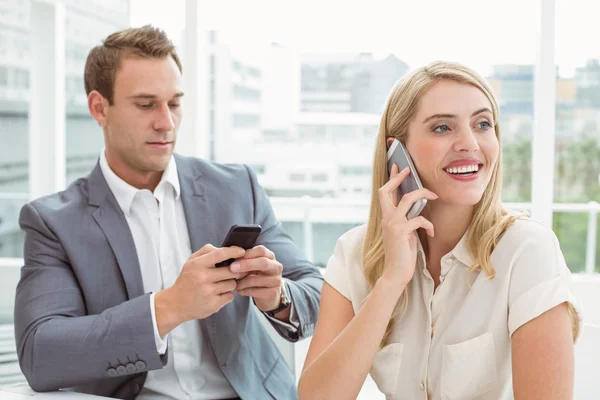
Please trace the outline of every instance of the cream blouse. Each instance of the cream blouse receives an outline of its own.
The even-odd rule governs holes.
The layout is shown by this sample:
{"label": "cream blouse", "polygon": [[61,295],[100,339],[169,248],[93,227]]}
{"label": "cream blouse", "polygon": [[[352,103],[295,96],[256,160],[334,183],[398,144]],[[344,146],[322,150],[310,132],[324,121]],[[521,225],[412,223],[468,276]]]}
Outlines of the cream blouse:
{"label": "cream blouse", "polygon": [[[467,271],[474,261],[466,246],[466,233],[453,250],[442,258],[440,284],[434,291],[434,282],[426,267],[424,254],[420,242],[415,273],[408,287],[408,308],[404,317],[396,324],[385,347],[376,354],[370,374],[387,399],[426,399],[435,400],[512,398],[511,349],[511,335],[522,325],[562,302],[570,302],[581,315],[581,310],[573,292],[570,272],[566,265],[555,234],[541,224],[529,219],[518,219],[504,234],[491,255],[491,261],[496,271],[495,279],[488,279],[485,273]],[[325,272],[325,281],[351,302],[356,314],[368,293],[367,282],[363,274],[362,251],[367,225],[362,225],[347,232],[338,240]]]}

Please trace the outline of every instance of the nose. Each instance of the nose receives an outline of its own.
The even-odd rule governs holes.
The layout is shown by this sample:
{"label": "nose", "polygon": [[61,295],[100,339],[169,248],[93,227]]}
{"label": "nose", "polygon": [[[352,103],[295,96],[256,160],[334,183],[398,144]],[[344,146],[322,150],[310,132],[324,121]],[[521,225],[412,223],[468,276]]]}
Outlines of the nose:
{"label": "nose", "polygon": [[175,125],[172,111],[168,105],[169,104],[162,104],[161,106],[156,108],[156,112],[154,122],[154,129],[158,131],[168,132],[174,129]]}
{"label": "nose", "polygon": [[476,134],[469,126],[464,128],[459,130],[459,131],[454,144],[454,150],[457,152],[475,152],[479,150],[479,146]]}

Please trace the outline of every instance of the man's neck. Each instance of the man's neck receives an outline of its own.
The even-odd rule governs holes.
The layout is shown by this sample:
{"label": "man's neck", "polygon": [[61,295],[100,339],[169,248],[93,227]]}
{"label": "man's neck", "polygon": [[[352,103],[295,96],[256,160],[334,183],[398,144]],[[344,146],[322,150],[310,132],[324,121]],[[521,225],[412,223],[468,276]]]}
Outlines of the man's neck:
{"label": "man's neck", "polygon": [[133,168],[125,163],[116,156],[112,155],[110,151],[106,150],[105,153],[107,162],[111,170],[121,179],[128,184],[138,189],[147,189],[153,193],[162,178],[163,172],[147,171],[140,171]]}

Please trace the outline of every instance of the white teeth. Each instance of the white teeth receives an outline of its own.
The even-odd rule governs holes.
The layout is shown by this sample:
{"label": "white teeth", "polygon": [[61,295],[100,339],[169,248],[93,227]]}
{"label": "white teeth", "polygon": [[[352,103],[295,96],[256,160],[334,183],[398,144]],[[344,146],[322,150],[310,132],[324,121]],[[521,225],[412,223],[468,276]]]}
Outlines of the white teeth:
{"label": "white teeth", "polygon": [[479,165],[475,164],[476,165],[463,166],[459,167],[445,168],[446,172],[453,174],[464,173],[477,172],[479,169]]}

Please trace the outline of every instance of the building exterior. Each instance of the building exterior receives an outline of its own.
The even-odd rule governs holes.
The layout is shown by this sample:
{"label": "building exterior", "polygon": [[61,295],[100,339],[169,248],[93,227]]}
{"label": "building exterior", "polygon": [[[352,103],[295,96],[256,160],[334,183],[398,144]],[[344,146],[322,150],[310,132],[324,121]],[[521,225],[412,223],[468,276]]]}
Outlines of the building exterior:
{"label": "building exterior", "polygon": [[[22,253],[22,239],[17,224],[18,211],[28,192],[28,154],[29,150],[28,129],[28,114],[30,90],[29,66],[34,62],[44,62],[35,59],[31,53],[30,33],[31,29],[31,0],[0,0],[0,141],[11,146],[0,146],[0,196],[0,241],[0,257],[16,257]],[[65,57],[66,127],[67,183],[87,173],[96,162],[103,143],[102,134],[88,113],[83,81],[83,75],[85,60],[90,49],[111,32],[129,26],[129,0],[65,0]]]}
{"label": "building exterior", "polygon": [[392,54],[382,60],[376,60],[370,52],[360,54],[307,54],[302,56],[301,110],[309,112],[346,112],[379,113],[383,110],[386,98],[395,82],[408,70],[408,66]]}
{"label": "building exterior", "polygon": [[247,149],[238,149],[237,158],[250,165],[257,173],[260,181],[270,196],[277,197],[299,197],[307,195],[314,197],[329,197],[364,198],[370,194],[372,159],[380,118],[377,114],[348,113],[301,112],[295,121],[293,129],[286,134],[265,132],[260,140],[253,143],[251,151]]}
{"label": "building exterior", "polygon": [[293,123],[299,108],[299,63],[294,52],[275,43],[268,44],[256,43],[250,48],[230,40],[222,39],[220,32],[210,31],[208,42],[209,83],[208,87],[210,159],[220,162],[239,162],[245,160],[237,157],[236,148],[247,150],[249,146],[261,139],[264,131],[268,135],[287,135],[293,127]]}
{"label": "building exterior", "polygon": [[600,109],[600,59],[592,59],[587,62],[585,66],[576,69],[575,78],[577,89],[577,101],[582,105],[598,109]]}

